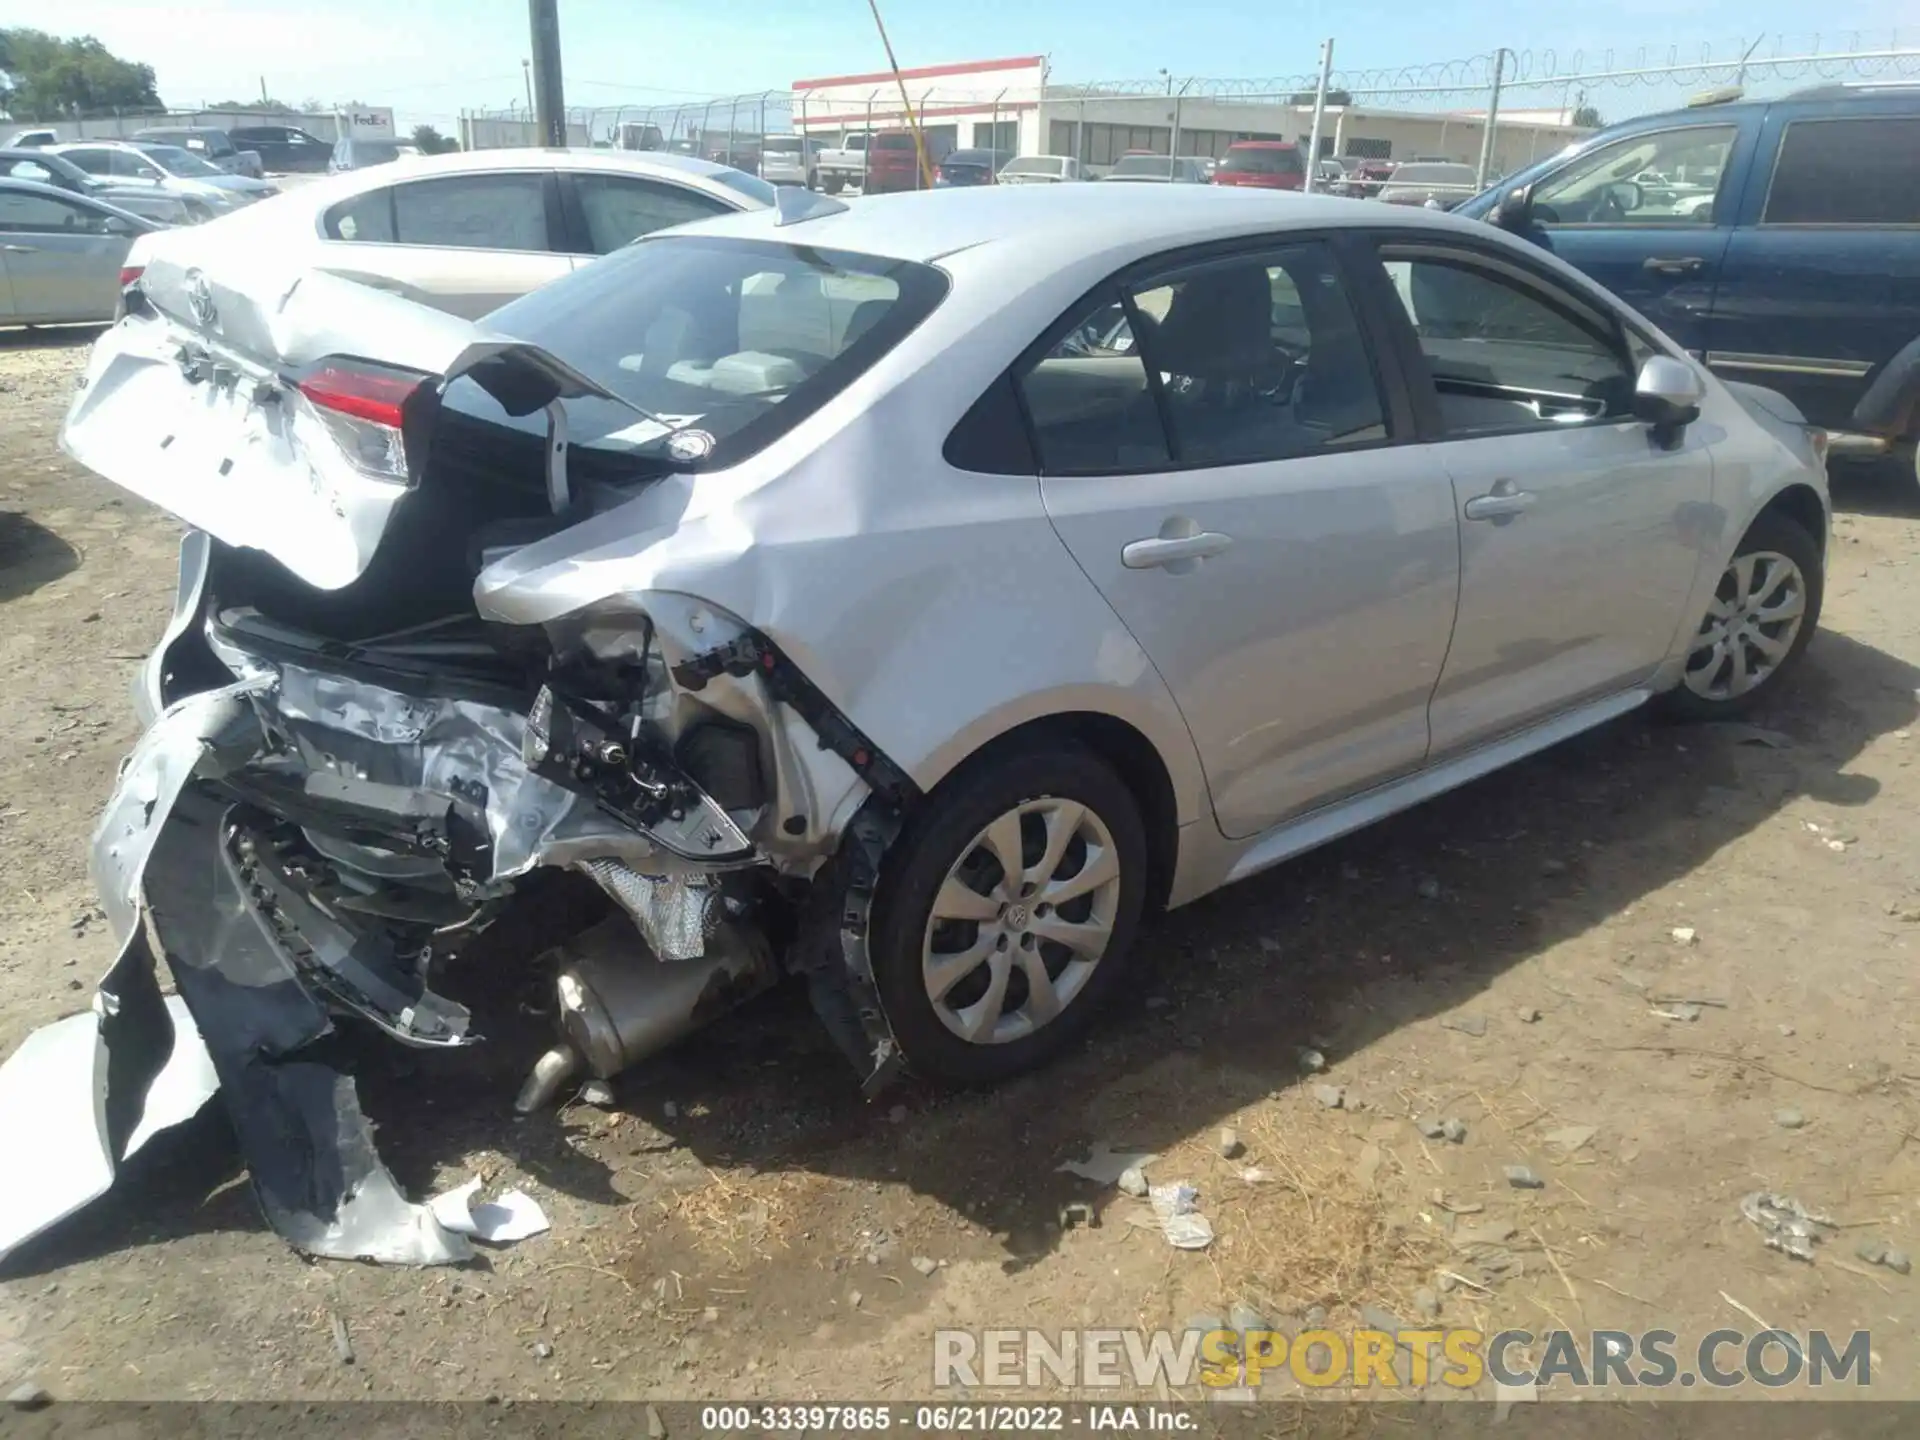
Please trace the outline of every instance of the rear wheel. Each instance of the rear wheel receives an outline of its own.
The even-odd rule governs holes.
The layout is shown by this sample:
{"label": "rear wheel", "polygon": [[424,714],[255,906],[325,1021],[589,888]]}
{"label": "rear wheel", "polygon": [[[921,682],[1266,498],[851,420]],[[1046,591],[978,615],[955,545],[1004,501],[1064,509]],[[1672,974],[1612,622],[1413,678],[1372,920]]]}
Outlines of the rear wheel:
{"label": "rear wheel", "polygon": [[1748,531],[1723,573],[1690,648],[1681,685],[1662,699],[1665,709],[1677,719],[1716,719],[1740,713],[1771,691],[1800,658],[1816,627],[1824,591],[1820,547],[1802,526],[1780,514],[1762,514]]}
{"label": "rear wheel", "polygon": [[1082,1037],[1103,1001],[1123,983],[1146,889],[1146,839],[1139,809],[1129,790],[1103,762],[1078,748],[1050,748],[994,759],[944,785],[892,850],[877,896],[869,951],[882,1006],[909,1065],[923,1075],[961,1085],[995,1083],[1043,1064]]}
{"label": "rear wheel", "polygon": [[842,177],[836,173],[829,173],[824,178],[824,187],[827,195],[837,195],[841,192],[844,182]]}

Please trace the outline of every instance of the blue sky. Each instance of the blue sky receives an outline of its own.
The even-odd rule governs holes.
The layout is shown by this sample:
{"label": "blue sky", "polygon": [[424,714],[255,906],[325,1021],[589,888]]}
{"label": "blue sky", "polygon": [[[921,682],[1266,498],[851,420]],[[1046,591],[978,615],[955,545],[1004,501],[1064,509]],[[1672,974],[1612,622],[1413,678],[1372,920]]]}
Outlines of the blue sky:
{"label": "blue sky", "polygon": [[[1336,67],[1392,67],[1468,57],[1500,46],[1568,59],[1583,51],[1586,70],[1629,66],[1643,46],[1662,60],[1673,47],[1690,56],[1709,43],[1717,57],[1762,34],[1834,48],[1856,31],[1883,45],[1902,20],[1901,45],[1920,45],[1920,15],[1907,0],[1853,0],[1833,16],[1801,0],[1699,0],[1685,8],[1649,0],[1544,7],[1535,0],[1339,0],[1277,5],[1268,0],[881,0],[902,65],[1046,53],[1061,80],[1147,78],[1164,68],[1177,75],[1269,77],[1312,71],[1320,38],[1337,37]],[[194,0],[162,6],[151,0],[0,0],[0,23],[95,34],[117,53],[155,65],[163,98],[175,105],[257,95],[263,77],[271,94],[293,102],[311,96],[395,105],[403,120],[448,123],[463,107],[502,106],[524,95],[520,60],[526,53],[526,0]],[[787,86],[793,79],[879,69],[885,62],[864,0],[559,0],[569,104],[608,106]],[[1615,91],[1590,97],[1611,115],[1649,108],[1646,92]],[[1561,96],[1534,90],[1518,103],[1558,104]]]}

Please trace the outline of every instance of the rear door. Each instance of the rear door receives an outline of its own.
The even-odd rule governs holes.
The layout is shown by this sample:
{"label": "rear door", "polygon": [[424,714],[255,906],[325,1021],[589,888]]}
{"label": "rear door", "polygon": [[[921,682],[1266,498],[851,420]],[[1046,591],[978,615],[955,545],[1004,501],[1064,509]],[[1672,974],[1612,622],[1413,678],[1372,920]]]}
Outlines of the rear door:
{"label": "rear door", "polygon": [[704,192],[652,178],[598,171],[561,171],[559,177],[567,234],[566,248],[577,257],[595,257],[610,253],[640,236],[668,227],[733,212],[736,207]]}
{"label": "rear door", "polygon": [[1767,160],[1755,166],[1722,272],[1707,343],[1709,363],[1728,378],[1756,382],[1786,393],[1815,424],[1844,429],[1871,372],[1920,335],[1920,105],[1891,97],[1861,97],[1837,106],[1831,101],[1788,101],[1769,106],[1760,152]]}
{"label": "rear door", "polygon": [[1707,323],[1759,123],[1757,111],[1717,117],[1709,110],[1680,122],[1666,121],[1581,154],[1533,185],[1533,240],[1603,284],[1692,351],[1707,347]]}
{"label": "rear door", "polygon": [[1427,707],[1452,632],[1459,545],[1447,477],[1411,440],[1411,417],[1395,373],[1375,366],[1377,352],[1329,242],[1291,235],[1226,255],[1173,257],[1130,272],[1055,328],[1015,372],[1035,432],[1045,503],[1062,540],[1155,665],[1176,698],[1201,755],[1220,829],[1236,839],[1420,766],[1428,750]]}
{"label": "rear door", "polygon": [[332,206],[321,218],[325,269],[472,320],[570,271],[556,179],[552,170],[531,168],[412,180],[371,190]]}
{"label": "rear door", "polygon": [[1691,425],[1672,449],[1663,448],[1631,413],[1634,379],[1648,346],[1624,330],[1612,310],[1510,256],[1437,234],[1417,239],[1383,234],[1379,252],[1404,331],[1429,453],[1451,479],[1460,535],[1460,598],[1453,638],[1429,714],[1436,761],[1646,680],[1671,651],[1701,564],[1702,516],[1712,500],[1711,428]]}

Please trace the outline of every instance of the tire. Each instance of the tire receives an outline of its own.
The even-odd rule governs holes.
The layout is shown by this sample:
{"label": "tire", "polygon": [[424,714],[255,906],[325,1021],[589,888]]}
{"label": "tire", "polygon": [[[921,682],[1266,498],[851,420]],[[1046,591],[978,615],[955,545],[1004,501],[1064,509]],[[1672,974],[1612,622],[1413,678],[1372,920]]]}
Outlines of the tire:
{"label": "tire", "polygon": [[[1713,604],[1692,641],[1682,682],[1660,698],[1660,709],[1668,718],[1684,721],[1712,721],[1737,716],[1778,689],[1781,681],[1797,664],[1817,626],[1823,598],[1824,578],[1820,546],[1800,524],[1779,513],[1762,513],[1741,540],[1717,586]],[[1798,613],[1772,622],[1761,617],[1788,607],[1797,591]],[[1761,648],[1769,642],[1785,650],[1775,658]],[[1757,679],[1751,678],[1761,664],[1771,665]],[[1738,666],[1746,665],[1744,682]]]}
{"label": "tire", "polygon": [[844,185],[843,178],[836,173],[829,173],[824,178],[824,187],[827,194],[831,196],[839,195]]}
{"label": "tire", "polygon": [[[1079,1041],[1126,976],[1148,882],[1145,826],[1132,793],[1106,764],[1078,747],[1051,745],[987,759],[944,782],[895,843],[883,865],[874,905],[869,952],[881,1005],[909,1068],[928,1078],[962,1086],[990,1085],[1043,1065]],[[1065,832],[1050,888],[1083,888],[1052,911],[1040,892],[1005,889],[990,827],[1003,847],[1020,834],[1025,887],[1038,886],[1046,847]],[[1052,1007],[1029,980],[1038,965]],[[936,918],[936,904],[950,913],[969,912],[968,918]],[[1104,945],[1088,960],[1104,926]]]}

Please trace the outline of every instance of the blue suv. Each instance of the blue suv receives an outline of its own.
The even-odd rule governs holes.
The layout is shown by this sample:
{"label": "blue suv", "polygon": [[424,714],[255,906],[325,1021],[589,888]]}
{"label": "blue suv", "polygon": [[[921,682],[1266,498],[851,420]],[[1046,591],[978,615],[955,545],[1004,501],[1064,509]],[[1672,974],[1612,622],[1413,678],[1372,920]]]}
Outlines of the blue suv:
{"label": "blue suv", "polygon": [[1767,102],[1741,102],[1736,93],[1614,126],[1499,183],[1455,212],[1489,221],[1533,240],[1609,287],[1727,379],[1763,384],[1793,400],[1810,422],[1836,433],[1835,455],[1912,451],[1920,429],[1920,84],[1824,86]]}

